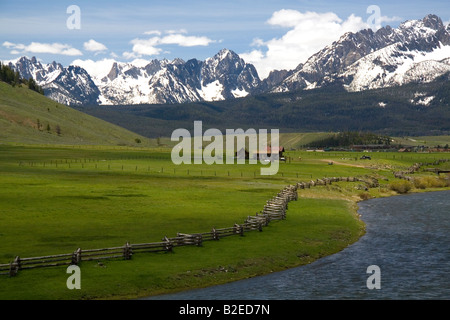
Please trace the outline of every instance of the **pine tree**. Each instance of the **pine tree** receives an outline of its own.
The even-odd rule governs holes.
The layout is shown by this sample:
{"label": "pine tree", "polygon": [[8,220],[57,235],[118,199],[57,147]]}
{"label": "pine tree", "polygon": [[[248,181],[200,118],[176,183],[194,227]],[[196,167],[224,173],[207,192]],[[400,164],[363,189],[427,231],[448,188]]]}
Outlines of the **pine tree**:
{"label": "pine tree", "polygon": [[20,75],[18,71],[17,70],[14,74],[14,80],[13,84],[15,85],[19,85],[21,81]]}
{"label": "pine tree", "polygon": [[32,80],[34,79],[30,77],[28,80],[28,88],[35,91],[36,89],[36,85],[34,80]]}

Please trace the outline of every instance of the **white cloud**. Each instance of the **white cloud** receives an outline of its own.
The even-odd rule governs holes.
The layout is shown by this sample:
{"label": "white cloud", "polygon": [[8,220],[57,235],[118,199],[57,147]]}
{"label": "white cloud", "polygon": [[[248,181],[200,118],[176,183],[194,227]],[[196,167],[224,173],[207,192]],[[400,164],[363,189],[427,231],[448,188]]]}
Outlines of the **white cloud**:
{"label": "white cloud", "polygon": [[392,22],[401,21],[404,19],[398,16],[389,17],[387,16],[381,16],[380,19],[380,23],[388,23]]}
{"label": "white cloud", "polygon": [[337,15],[333,13],[324,13],[322,14],[314,12],[310,12],[302,13],[296,10],[287,9],[283,9],[273,13],[271,18],[267,22],[268,24],[276,26],[287,27],[298,27],[302,22],[304,26],[314,26],[317,22],[326,20],[329,21],[341,22],[341,19],[337,17]]}
{"label": "white cloud", "polygon": [[103,44],[96,41],[92,39],[88,40],[90,41],[84,42],[83,46],[85,50],[89,51],[98,52],[106,51],[107,49],[107,47]]}
{"label": "white cloud", "polygon": [[159,30],[152,30],[144,32],[145,35],[159,35],[157,36],[161,35],[161,32]]}
{"label": "white cloud", "polygon": [[158,43],[160,38],[158,37],[152,37],[154,38],[146,39],[133,39],[131,42],[133,45],[131,54],[130,52],[124,52],[124,57],[128,58],[136,58],[140,57],[144,55],[152,56],[153,55],[158,55],[162,50],[162,49],[155,47],[160,43]]}
{"label": "white cloud", "polygon": [[184,35],[188,32],[184,29],[178,30],[168,30],[164,36],[158,30],[148,31],[143,34],[152,35],[156,36],[146,39],[142,39],[138,38],[131,40],[132,47],[132,51],[127,51],[123,53],[123,57],[127,59],[133,59],[140,58],[143,56],[152,56],[161,54],[164,50],[159,46],[164,45],[177,45],[183,47],[203,46],[207,46],[211,43],[217,42],[216,41],[203,36],[192,36]]}
{"label": "white cloud", "polygon": [[274,69],[292,69],[328,44],[330,44],[347,31],[357,31],[367,26],[361,19],[352,15],[345,22],[333,13],[324,13],[308,12],[304,13],[294,10],[281,10],[274,13],[267,23],[274,26],[284,27],[290,29],[280,38],[275,38],[265,42],[259,40],[255,43],[260,46],[264,45],[267,49],[265,53],[261,49],[246,53],[241,55],[246,62],[253,63],[257,69],[261,78],[267,77],[270,71]]}
{"label": "white cloud", "polygon": [[149,63],[149,61],[145,59],[134,59],[131,63],[132,65],[137,67],[142,68],[148,65]]}
{"label": "white cloud", "polygon": [[161,45],[162,44],[173,44],[185,47],[200,46],[208,46],[211,42],[215,42],[214,41],[206,37],[202,36],[203,37],[193,36],[187,36],[180,34],[170,34],[159,39]]}
{"label": "white cloud", "polygon": [[11,51],[12,54],[22,54],[27,52],[30,53],[44,53],[57,54],[71,56],[83,55],[81,51],[77,49],[73,48],[69,44],[53,43],[51,44],[47,43],[31,42],[29,45],[13,43],[5,41],[2,45],[9,49],[13,49]]}
{"label": "white cloud", "polygon": [[10,48],[15,47],[15,44],[8,41],[5,41],[2,45],[7,48]]}
{"label": "white cloud", "polygon": [[168,30],[164,31],[168,34],[172,34],[179,33],[185,34],[188,33],[186,29],[180,29],[178,30]]}
{"label": "white cloud", "polygon": [[352,14],[345,20],[341,19],[334,13],[330,12],[326,13],[308,12],[303,13],[299,11],[282,9],[282,10],[274,12],[267,23],[275,27],[289,28],[283,36],[266,41],[259,39],[255,39],[252,44],[260,48],[239,55],[247,62],[254,64],[257,69],[259,74],[262,79],[268,76],[269,72],[275,69],[293,69],[301,63],[304,63],[309,57],[334,41],[347,32],[356,32],[364,28],[368,28],[368,24],[361,18]]}
{"label": "white cloud", "polygon": [[264,41],[263,40],[259,38],[255,38],[255,40],[254,38],[251,44],[252,47],[260,47],[265,45]]}
{"label": "white cloud", "polygon": [[135,52],[131,52],[125,51],[127,52],[123,52],[122,56],[126,59],[128,60],[133,59],[134,59],[138,58],[138,54],[134,53]]}
{"label": "white cloud", "polygon": [[102,60],[94,61],[89,59],[85,60],[78,59],[73,61],[70,65],[79,66],[85,69],[90,75],[91,76],[95,78],[101,78],[108,74],[111,69],[113,64],[116,61],[113,59],[108,59],[106,58]]}

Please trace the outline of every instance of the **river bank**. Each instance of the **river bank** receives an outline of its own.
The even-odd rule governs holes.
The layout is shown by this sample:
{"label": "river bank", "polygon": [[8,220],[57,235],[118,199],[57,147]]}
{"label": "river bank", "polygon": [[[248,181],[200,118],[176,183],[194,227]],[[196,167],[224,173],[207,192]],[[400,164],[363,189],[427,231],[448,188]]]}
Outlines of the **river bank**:
{"label": "river bank", "polygon": [[[257,300],[335,300],[357,299],[372,300],[412,300],[421,299],[446,300],[450,298],[450,278],[447,271],[450,265],[448,231],[450,227],[449,205],[448,198],[450,190],[427,193],[413,193],[397,197],[390,197],[373,199],[361,202],[359,211],[367,227],[367,232],[356,242],[338,253],[325,257],[306,265],[272,274],[218,286],[149,298],[153,300],[243,300],[251,298]],[[373,289],[372,271],[368,271],[370,267],[376,267],[378,271],[378,287]]]}
{"label": "river bank", "polygon": [[[358,211],[361,202],[369,199],[386,198],[401,196],[401,194],[389,188],[388,184],[376,187],[363,192],[357,192],[353,189],[346,188],[342,188],[336,185],[321,186],[320,188],[306,188],[299,191],[299,201],[309,199],[315,199],[320,201],[327,200],[345,201],[347,204],[347,214],[353,217],[358,223],[358,236],[349,241],[346,246],[342,246],[339,250],[331,252],[323,252],[317,256],[313,257],[308,255],[308,261],[297,261],[290,265],[286,264],[282,266],[278,265],[270,265],[270,272],[255,274],[248,277],[232,280],[232,282],[262,276],[278,272],[282,272],[287,269],[292,269],[311,264],[342,251],[358,242],[366,233],[366,223],[361,219],[361,215]],[[143,299],[164,299],[164,297],[184,297],[183,290],[173,290],[175,294],[165,293],[147,296],[143,296],[137,297]],[[443,191],[444,190],[450,190],[450,187],[441,187],[439,188],[415,188],[410,190],[408,194],[414,194]],[[221,284],[214,283],[208,286],[193,289],[194,291],[209,287],[214,287]],[[239,297],[246,299],[250,297]],[[318,207],[320,207],[320,202],[318,202]],[[181,295],[176,295],[177,291]],[[290,212],[289,215],[296,213]]]}

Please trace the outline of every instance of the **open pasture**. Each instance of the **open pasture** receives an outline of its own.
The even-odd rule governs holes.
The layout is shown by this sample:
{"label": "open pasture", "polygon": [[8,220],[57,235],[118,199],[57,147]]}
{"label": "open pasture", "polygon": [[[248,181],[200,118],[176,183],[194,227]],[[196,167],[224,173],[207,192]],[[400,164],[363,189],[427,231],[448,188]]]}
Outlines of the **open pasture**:
{"label": "open pasture", "polygon": [[[65,147],[2,145],[0,149],[0,238],[1,242],[0,263],[10,263],[15,256],[28,257],[74,252],[77,248],[88,249],[121,246],[127,242],[134,243],[154,242],[181,233],[207,232],[214,228],[229,227],[262,210],[265,203],[286,185],[327,177],[379,175],[381,185],[394,177],[391,170],[405,168],[416,162],[442,158],[441,154],[370,153],[372,160],[360,160],[361,153],[315,153],[300,151],[286,151],[286,162],[281,162],[278,174],[273,176],[260,176],[260,164],[173,165],[170,158],[170,149],[159,148],[145,149],[118,147]],[[306,263],[340,250],[358,239],[364,229],[361,221],[357,219],[355,201],[358,197],[357,182],[337,182],[331,186],[308,190],[299,190],[299,200],[289,203],[286,220],[273,222],[262,232],[250,232],[241,237],[233,237],[206,243],[199,247],[176,248],[173,253],[151,253],[134,255],[130,261],[108,260],[100,264],[96,262],[82,262],[82,290],[69,290],[66,286],[67,275],[64,267],[24,270],[15,277],[0,276],[0,296],[4,299],[91,299],[135,297],[215,284],[244,278]],[[382,187],[372,192],[374,196],[382,195]]]}

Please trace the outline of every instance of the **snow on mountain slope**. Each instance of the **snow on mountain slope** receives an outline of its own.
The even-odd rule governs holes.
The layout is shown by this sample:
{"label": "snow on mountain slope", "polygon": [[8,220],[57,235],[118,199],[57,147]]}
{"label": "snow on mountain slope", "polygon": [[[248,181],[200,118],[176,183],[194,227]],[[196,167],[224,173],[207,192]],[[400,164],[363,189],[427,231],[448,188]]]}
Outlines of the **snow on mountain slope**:
{"label": "snow on mountain slope", "polygon": [[148,84],[148,75],[145,69],[139,68],[131,64],[125,63],[113,62],[110,69],[107,74],[99,74],[93,78],[94,81],[101,93],[100,98],[101,104],[131,104],[148,103],[147,95],[150,93],[150,88]]}
{"label": "snow on mountain slope", "polygon": [[169,60],[153,60],[145,64],[140,61],[140,65],[110,61],[110,68],[106,73],[106,68],[98,73],[98,66],[78,60],[73,63],[84,67],[96,74],[93,80],[101,92],[99,100],[101,104],[133,104],[152,103],[156,104],[167,103],[179,103],[201,101],[213,101],[245,96],[259,85],[260,81],[256,71],[253,66],[247,64],[236,54],[230,50],[223,49],[216,55],[203,61],[192,59],[186,62],[180,59]]}
{"label": "snow on mountain slope", "polygon": [[405,84],[411,82],[428,82],[449,71],[450,67],[448,60],[450,56],[450,25],[444,26],[441,19],[434,15],[428,15],[421,20],[412,20],[404,22],[396,29],[387,26],[376,31],[368,30],[362,30],[356,33],[348,33],[344,35],[337,41],[321,50],[299,66],[282,81],[269,90],[273,92],[280,92],[314,88],[324,86],[333,83],[341,83],[347,90],[356,91]]}
{"label": "snow on mountain slope", "polygon": [[231,90],[231,92],[235,98],[239,98],[246,97],[249,93],[243,89],[238,89],[238,88],[234,90]]}
{"label": "snow on mountain slope", "polygon": [[223,86],[219,81],[220,80],[216,80],[212,82],[211,82],[206,85],[202,85],[201,89],[198,90],[199,94],[204,100],[209,101],[215,101],[222,100],[225,98],[222,96]]}
{"label": "snow on mountain slope", "polygon": [[450,71],[450,65],[445,58],[450,56],[450,46],[441,46],[430,52],[425,52],[417,50],[410,50],[404,47],[400,44],[396,43],[379,50],[362,58],[349,67],[341,76],[350,83],[343,86],[350,91],[355,91],[401,85],[412,82],[429,82],[445,73]]}
{"label": "snow on mountain slope", "polygon": [[58,102],[71,105],[90,104],[97,104],[99,101],[99,90],[92,80],[89,74],[82,68],[75,66],[64,67],[60,64],[55,62],[48,64],[43,64],[34,57],[30,59],[26,57],[22,57],[17,60],[9,62],[9,66],[13,69],[19,72],[22,78],[28,79],[32,77],[44,90],[46,96]]}

